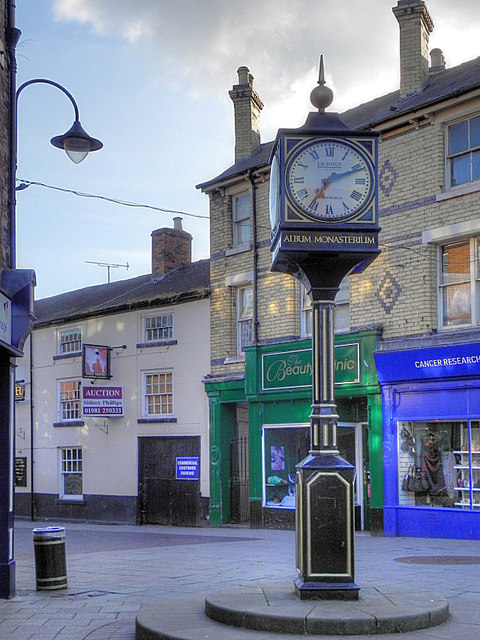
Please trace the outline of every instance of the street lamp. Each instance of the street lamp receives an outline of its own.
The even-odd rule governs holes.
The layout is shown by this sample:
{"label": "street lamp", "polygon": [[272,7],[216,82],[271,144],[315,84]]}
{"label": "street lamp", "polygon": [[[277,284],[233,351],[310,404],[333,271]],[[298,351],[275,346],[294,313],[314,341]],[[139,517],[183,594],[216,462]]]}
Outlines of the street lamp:
{"label": "street lamp", "polygon": [[[68,97],[74,107],[74,124],[65,134],[50,139],[53,146],[64,149],[71,160],[78,165],[90,152],[102,149],[102,143],[85,132],[80,123],[78,106],[72,96],[61,84],[41,78],[30,80],[22,84],[15,93],[16,68],[15,49],[20,33],[14,26],[14,7],[10,2],[9,25],[8,29],[10,61],[10,170],[8,186],[9,241],[10,247],[8,262],[0,268],[0,324],[2,330],[0,337],[0,598],[11,598],[15,593],[14,527],[14,470],[15,448],[14,419],[15,404],[14,393],[15,379],[13,357],[23,356],[23,346],[33,326],[33,291],[35,283],[35,271],[24,269],[16,269],[16,223],[17,118],[17,104],[20,93],[28,86],[41,83],[56,87]],[[30,489],[33,493],[33,482]]]}
{"label": "street lamp", "polygon": [[15,232],[16,208],[16,195],[17,145],[17,113],[18,99],[22,91],[28,86],[35,84],[46,84],[57,88],[67,96],[72,104],[74,111],[74,122],[70,129],[62,135],[56,136],[51,139],[51,144],[57,148],[64,149],[68,157],[76,164],[82,162],[90,152],[101,149],[103,145],[101,141],[88,135],[81,125],[79,117],[79,110],[76,102],[70,92],[57,82],[42,78],[35,78],[22,84],[16,92],[15,103],[12,107],[12,117],[11,154],[10,191],[9,195],[10,209],[11,239],[11,267],[15,268],[16,237]]}

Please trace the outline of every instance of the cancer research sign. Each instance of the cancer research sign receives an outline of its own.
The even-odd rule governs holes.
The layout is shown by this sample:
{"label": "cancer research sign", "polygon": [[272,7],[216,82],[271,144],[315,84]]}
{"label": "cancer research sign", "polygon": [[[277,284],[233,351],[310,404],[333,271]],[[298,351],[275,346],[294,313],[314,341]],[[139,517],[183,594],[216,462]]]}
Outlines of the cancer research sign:
{"label": "cancer research sign", "polygon": [[442,379],[456,377],[480,376],[480,344],[476,343],[449,346],[391,352],[378,352],[374,354],[378,377],[381,384],[411,380],[432,379]]}
{"label": "cancer research sign", "polygon": [[93,386],[83,386],[82,391],[82,412],[83,416],[124,417],[124,387],[103,387]]}

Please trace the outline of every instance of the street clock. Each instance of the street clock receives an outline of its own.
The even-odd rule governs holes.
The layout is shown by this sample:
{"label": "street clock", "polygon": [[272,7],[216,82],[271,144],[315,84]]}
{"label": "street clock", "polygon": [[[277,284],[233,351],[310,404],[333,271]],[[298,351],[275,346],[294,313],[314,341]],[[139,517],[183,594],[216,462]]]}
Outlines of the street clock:
{"label": "street clock", "polygon": [[377,159],[378,132],[349,129],[336,113],[324,113],[331,97],[331,91],[320,83],[312,93],[312,102],[320,110],[310,113],[304,125],[297,129],[280,129],[274,142],[270,159],[271,165],[269,206],[272,232],[272,270],[294,273],[295,267],[305,260],[320,259],[323,254],[337,258],[350,269],[359,264],[365,265],[378,254]]}
{"label": "street clock", "polygon": [[318,86],[312,91],[311,102],[319,111],[310,113],[302,128],[279,130],[272,148],[269,204],[272,233],[272,271],[290,273],[303,284],[312,302],[312,410],[310,416],[310,450],[308,456],[296,465],[296,556],[298,576],[294,582],[296,596],[302,599],[358,599],[359,586],[354,583],[354,487],[355,467],[340,456],[337,435],[338,416],[335,399],[334,340],[334,301],[342,279],[355,269],[361,270],[378,255],[377,170],[377,148],[378,136],[375,132],[349,129],[335,113],[324,113],[334,96],[325,85],[322,59]]}

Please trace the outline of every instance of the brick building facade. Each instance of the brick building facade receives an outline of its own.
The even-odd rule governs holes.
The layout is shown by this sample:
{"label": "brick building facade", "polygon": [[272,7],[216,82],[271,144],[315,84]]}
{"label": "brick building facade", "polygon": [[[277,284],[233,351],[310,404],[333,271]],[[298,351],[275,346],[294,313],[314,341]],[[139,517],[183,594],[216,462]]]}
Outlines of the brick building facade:
{"label": "brick building facade", "polygon": [[[381,255],[362,273],[348,276],[339,295],[336,349],[356,344],[355,378],[337,381],[336,389],[345,456],[357,465],[357,526],[388,535],[445,535],[478,538],[480,506],[480,421],[480,368],[475,359],[480,349],[479,256],[480,214],[480,103],[479,58],[448,69],[440,49],[429,52],[429,36],[435,25],[423,0],[399,0],[393,10],[400,32],[400,89],[340,114],[346,126],[379,131],[378,186]],[[268,204],[270,143],[260,143],[258,121],[262,103],[254,88],[252,74],[240,66],[237,83],[231,91],[235,117],[235,163],[216,178],[199,185],[210,198],[211,232],[211,370],[205,381],[210,401],[211,473],[211,524],[248,519],[254,526],[292,526],[290,474],[304,449],[303,431],[309,415],[309,392],[296,382],[271,388],[264,375],[273,355],[301,369],[301,352],[308,350],[309,308],[296,279],[271,272],[270,231]],[[404,474],[415,465],[429,477],[429,487],[417,492],[401,487]],[[283,471],[274,473],[269,448],[281,444],[285,449],[286,462]]]}

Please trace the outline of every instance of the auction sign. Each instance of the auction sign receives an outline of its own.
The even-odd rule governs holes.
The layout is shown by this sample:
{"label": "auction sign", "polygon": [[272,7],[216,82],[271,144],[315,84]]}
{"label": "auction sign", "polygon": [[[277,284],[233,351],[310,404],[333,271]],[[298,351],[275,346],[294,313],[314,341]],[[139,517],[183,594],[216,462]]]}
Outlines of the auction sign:
{"label": "auction sign", "polygon": [[124,391],[123,387],[102,387],[93,385],[89,387],[83,385],[82,392],[82,415],[87,416],[120,417],[124,417]]}

